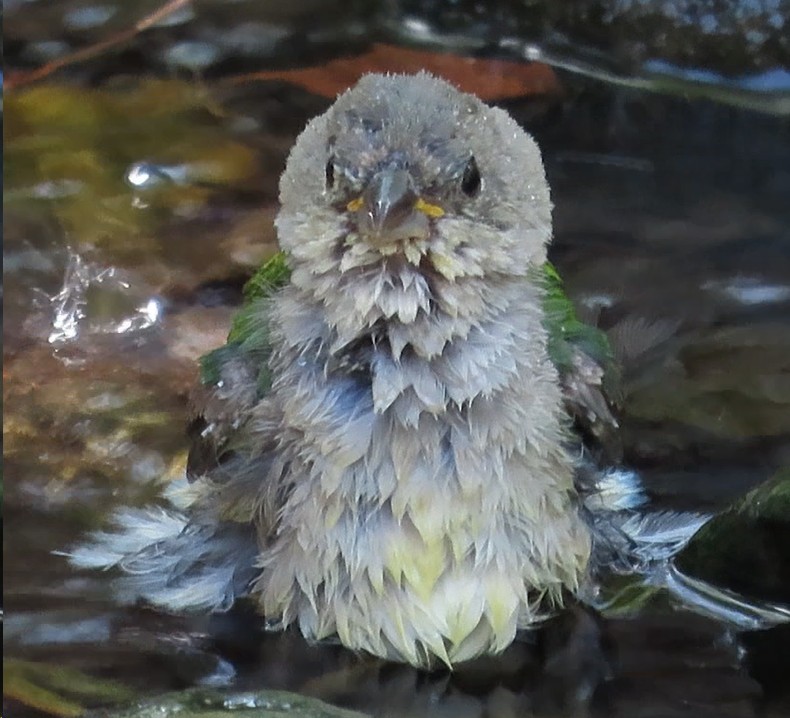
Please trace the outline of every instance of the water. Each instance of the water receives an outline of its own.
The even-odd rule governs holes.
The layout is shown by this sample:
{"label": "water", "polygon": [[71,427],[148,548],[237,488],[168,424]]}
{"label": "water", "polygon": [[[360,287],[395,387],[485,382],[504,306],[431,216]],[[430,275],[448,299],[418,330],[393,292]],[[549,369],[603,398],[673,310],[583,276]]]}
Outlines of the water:
{"label": "water", "polygon": [[[284,688],[381,715],[576,715],[727,716],[786,715],[790,702],[781,674],[789,668],[786,626],[742,634],[733,622],[689,610],[667,592],[625,580],[608,588],[617,599],[603,619],[579,608],[497,659],[479,662],[449,677],[358,659],[336,646],[309,647],[293,634],[270,633],[252,618],[179,619],[113,603],[106,575],[77,573],[58,555],[117,506],[150,502],[162,481],[182,470],[187,445],[183,430],[198,356],[222,342],[244,278],[273,248],[274,189],[288,147],[307,119],[329,102],[279,83],[228,86],[126,77],[100,91],[67,83],[35,86],[6,96],[4,385],[5,489],[5,656],[72,667],[96,677],[116,679],[145,695],[196,685]],[[562,96],[505,101],[505,106],[536,136],[544,152],[555,208],[553,257],[581,311],[620,336],[630,362],[621,417],[624,464],[642,474],[656,507],[716,511],[790,461],[790,134],[786,118],[758,110],[609,84],[578,74],[561,73]],[[4,706],[9,717],[41,714],[13,699]]]}

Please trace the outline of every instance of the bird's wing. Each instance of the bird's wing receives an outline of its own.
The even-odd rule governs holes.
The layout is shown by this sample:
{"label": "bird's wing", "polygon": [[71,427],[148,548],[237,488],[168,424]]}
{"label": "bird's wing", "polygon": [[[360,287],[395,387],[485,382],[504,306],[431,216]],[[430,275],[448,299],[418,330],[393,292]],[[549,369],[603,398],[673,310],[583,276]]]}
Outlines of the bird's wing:
{"label": "bird's wing", "polygon": [[192,419],[187,430],[192,441],[187,462],[187,476],[190,482],[207,477],[220,486],[238,470],[240,462],[249,462],[251,457],[243,455],[253,445],[258,456],[263,453],[266,438],[259,433],[258,440],[251,443],[247,435],[252,409],[263,401],[271,385],[269,365],[270,348],[267,304],[270,297],[288,281],[289,272],[282,253],[278,253],[258,270],[244,287],[245,304],[235,317],[226,344],[202,357],[200,361],[201,381],[192,396]]}
{"label": "bird's wing", "polygon": [[561,277],[551,263],[547,262],[541,268],[537,280],[544,288],[544,321],[548,336],[548,349],[550,357],[558,370],[569,414],[575,418],[581,429],[603,444],[613,458],[619,455],[619,444],[616,430],[618,425],[611,408],[616,391],[619,371],[609,340],[603,331],[580,320],[571,301],[565,293]]}

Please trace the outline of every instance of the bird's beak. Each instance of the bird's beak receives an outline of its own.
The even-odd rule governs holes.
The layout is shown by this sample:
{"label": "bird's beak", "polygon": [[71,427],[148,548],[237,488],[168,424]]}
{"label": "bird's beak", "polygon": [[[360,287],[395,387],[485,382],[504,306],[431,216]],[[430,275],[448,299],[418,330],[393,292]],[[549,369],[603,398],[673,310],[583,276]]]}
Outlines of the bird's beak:
{"label": "bird's beak", "polygon": [[389,167],[378,172],[370,181],[361,195],[347,204],[347,210],[355,213],[360,231],[378,245],[398,240],[413,238],[427,238],[430,230],[429,218],[442,216],[445,212],[436,205],[426,202],[417,194],[413,178],[406,169]]}

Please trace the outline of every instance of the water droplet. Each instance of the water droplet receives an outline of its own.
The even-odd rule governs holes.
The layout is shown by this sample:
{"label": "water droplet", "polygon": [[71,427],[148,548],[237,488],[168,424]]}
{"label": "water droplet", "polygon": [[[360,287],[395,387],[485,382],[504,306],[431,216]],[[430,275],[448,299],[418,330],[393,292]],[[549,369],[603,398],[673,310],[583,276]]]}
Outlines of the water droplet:
{"label": "water droplet", "polygon": [[167,173],[159,166],[149,162],[141,161],[133,164],[128,168],[125,176],[126,182],[136,188],[146,189],[160,184],[165,181],[172,181]]}
{"label": "water droplet", "polygon": [[165,183],[177,184],[181,185],[189,182],[190,167],[183,165],[162,165],[148,161],[138,161],[129,166],[124,176],[127,183],[135,189],[148,190],[160,186]]}

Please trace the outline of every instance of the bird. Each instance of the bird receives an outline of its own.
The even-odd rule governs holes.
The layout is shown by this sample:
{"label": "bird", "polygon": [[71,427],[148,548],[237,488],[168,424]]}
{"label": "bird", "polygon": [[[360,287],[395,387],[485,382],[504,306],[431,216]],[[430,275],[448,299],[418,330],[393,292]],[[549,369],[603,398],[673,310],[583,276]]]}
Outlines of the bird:
{"label": "bird", "polygon": [[580,442],[574,418],[599,426],[616,424],[601,386],[608,362],[605,337],[577,320],[546,254],[552,235],[552,203],[539,147],[508,113],[425,72],[414,75],[368,74],[307,125],[290,152],[280,183],[280,208],[276,223],[280,251],[248,283],[246,304],[234,320],[227,344],[204,357],[189,431],[193,441],[184,478],[170,485],[163,507],[119,509],[110,529],[96,532],[69,555],[77,568],[119,568],[118,597],[178,613],[228,611],[237,601],[251,602],[274,631],[295,625],[309,641],[336,640],[349,649],[422,668],[450,666],[506,649],[520,632],[538,625],[588,586],[597,530],[580,476]]}

